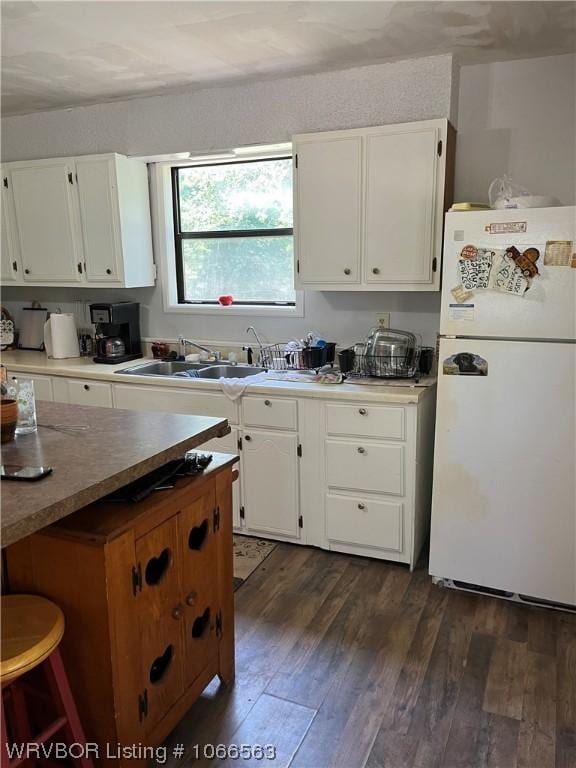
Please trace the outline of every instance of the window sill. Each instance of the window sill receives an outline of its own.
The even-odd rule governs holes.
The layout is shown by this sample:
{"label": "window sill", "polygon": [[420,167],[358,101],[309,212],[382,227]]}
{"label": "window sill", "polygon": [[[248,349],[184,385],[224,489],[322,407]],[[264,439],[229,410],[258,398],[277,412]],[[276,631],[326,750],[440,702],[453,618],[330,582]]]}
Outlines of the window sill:
{"label": "window sill", "polygon": [[184,304],[168,304],[165,308],[165,312],[177,314],[196,315],[213,315],[222,317],[231,316],[260,317],[264,316],[271,317],[304,317],[304,301],[303,292],[298,292],[295,306],[284,306],[236,305],[224,306]]}

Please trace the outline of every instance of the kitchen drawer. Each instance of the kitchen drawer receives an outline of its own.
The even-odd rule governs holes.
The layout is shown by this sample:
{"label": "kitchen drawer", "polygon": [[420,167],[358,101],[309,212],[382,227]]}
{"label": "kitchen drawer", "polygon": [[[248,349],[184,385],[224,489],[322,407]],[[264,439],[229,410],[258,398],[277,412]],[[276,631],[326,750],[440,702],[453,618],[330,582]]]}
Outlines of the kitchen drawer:
{"label": "kitchen drawer", "polygon": [[212,451],[217,452],[238,454],[238,440],[237,431],[234,427],[230,433],[219,438],[214,438],[198,447],[196,450],[205,451]]}
{"label": "kitchen drawer", "polygon": [[350,497],[331,494],[326,495],[326,514],[325,531],[327,540],[358,546],[372,547],[397,552],[403,552],[403,522],[404,514],[402,502],[376,498]]}
{"label": "kitchen drawer", "polygon": [[326,471],[327,483],[329,487],[400,495],[404,494],[405,456],[404,445],[356,441],[326,440]]}
{"label": "kitchen drawer", "polygon": [[30,374],[11,369],[7,372],[8,383],[13,378],[20,379],[24,379],[33,381],[34,387],[35,399],[40,400],[53,401],[53,389],[52,380],[50,377],[36,374]]}
{"label": "kitchen drawer", "polygon": [[243,401],[243,421],[245,426],[268,427],[289,430],[297,430],[297,400],[292,400],[261,396],[257,397],[246,397]]}
{"label": "kitchen drawer", "polygon": [[187,414],[225,418],[231,423],[238,423],[236,404],[223,394],[179,389],[172,389],[162,386],[142,386],[118,384],[114,386],[115,404],[117,408]]}
{"label": "kitchen drawer", "polygon": [[106,407],[113,407],[111,383],[81,380],[67,380],[68,397],[67,402],[71,404],[99,406]]}
{"label": "kitchen drawer", "polygon": [[327,433],[333,435],[354,435],[379,438],[404,440],[405,436],[405,411],[403,407],[363,404],[326,404],[326,425]]}

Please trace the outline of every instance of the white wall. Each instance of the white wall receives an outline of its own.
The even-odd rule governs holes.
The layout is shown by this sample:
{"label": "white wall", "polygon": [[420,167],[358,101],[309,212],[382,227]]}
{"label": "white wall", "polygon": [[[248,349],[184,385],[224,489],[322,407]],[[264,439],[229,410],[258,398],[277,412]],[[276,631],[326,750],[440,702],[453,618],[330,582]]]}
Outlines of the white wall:
{"label": "white wall", "polygon": [[451,91],[454,72],[452,57],[445,55],[349,69],[341,71],[272,80],[234,86],[200,90],[6,118],[2,119],[2,159],[6,161],[115,151],[130,155],[149,155],[187,151],[208,152],[246,145],[288,141],[293,133],[338,129],[433,118],[450,117]]}
{"label": "white wall", "polygon": [[455,196],[457,200],[486,202],[490,181],[504,173],[510,174],[515,181],[535,194],[549,194],[557,196],[564,205],[576,204],[576,54],[463,67],[460,74]]}

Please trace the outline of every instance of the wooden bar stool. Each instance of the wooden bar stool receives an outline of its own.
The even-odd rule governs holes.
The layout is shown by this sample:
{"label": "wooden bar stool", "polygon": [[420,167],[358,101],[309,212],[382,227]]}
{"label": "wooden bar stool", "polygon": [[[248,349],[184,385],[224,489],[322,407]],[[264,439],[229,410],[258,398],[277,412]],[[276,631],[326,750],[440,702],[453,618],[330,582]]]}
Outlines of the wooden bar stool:
{"label": "wooden bar stool", "polygon": [[[55,738],[70,745],[85,745],[86,741],[58,647],[63,635],[65,623],[63,614],[59,607],[47,599],[38,596],[17,594],[3,596],[1,603],[1,643],[0,682],[2,686],[1,749],[7,761],[1,760],[2,764],[12,768],[35,761],[25,750],[20,756],[9,753],[8,744],[24,745],[31,744],[41,745]],[[35,699],[49,699],[56,716],[52,722],[43,725],[40,734],[32,731],[30,712]],[[75,746],[71,758],[79,768],[93,768],[93,761],[86,756],[84,749]],[[40,669],[44,673],[47,685],[44,692],[23,676],[32,671]],[[42,711],[48,709],[44,703]]]}

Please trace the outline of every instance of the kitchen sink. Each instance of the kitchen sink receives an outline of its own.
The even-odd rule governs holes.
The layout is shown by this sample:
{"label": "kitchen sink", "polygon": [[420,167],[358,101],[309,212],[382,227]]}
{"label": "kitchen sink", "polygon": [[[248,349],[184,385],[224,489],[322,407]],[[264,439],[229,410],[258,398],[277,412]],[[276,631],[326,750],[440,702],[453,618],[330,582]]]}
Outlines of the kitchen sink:
{"label": "kitchen sink", "polygon": [[233,378],[243,378],[264,372],[264,368],[253,366],[218,364],[217,364],[205,368],[199,372],[199,378],[206,379]]}
{"label": "kitchen sink", "polygon": [[152,361],[120,370],[116,373],[141,376],[180,377],[176,375],[191,370],[198,371],[198,376],[193,378],[209,379],[230,378],[242,378],[263,372],[265,369],[256,366],[201,363],[192,363],[184,361]]}
{"label": "kitchen sink", "polygon": [[173,376],[177,373],[181,373],[190,370],[198,370],[207,366],[207,363],[192,363],[184,361],[153,361],[144,363],[117,371],[117,373],[134,375],[153,376]]}

